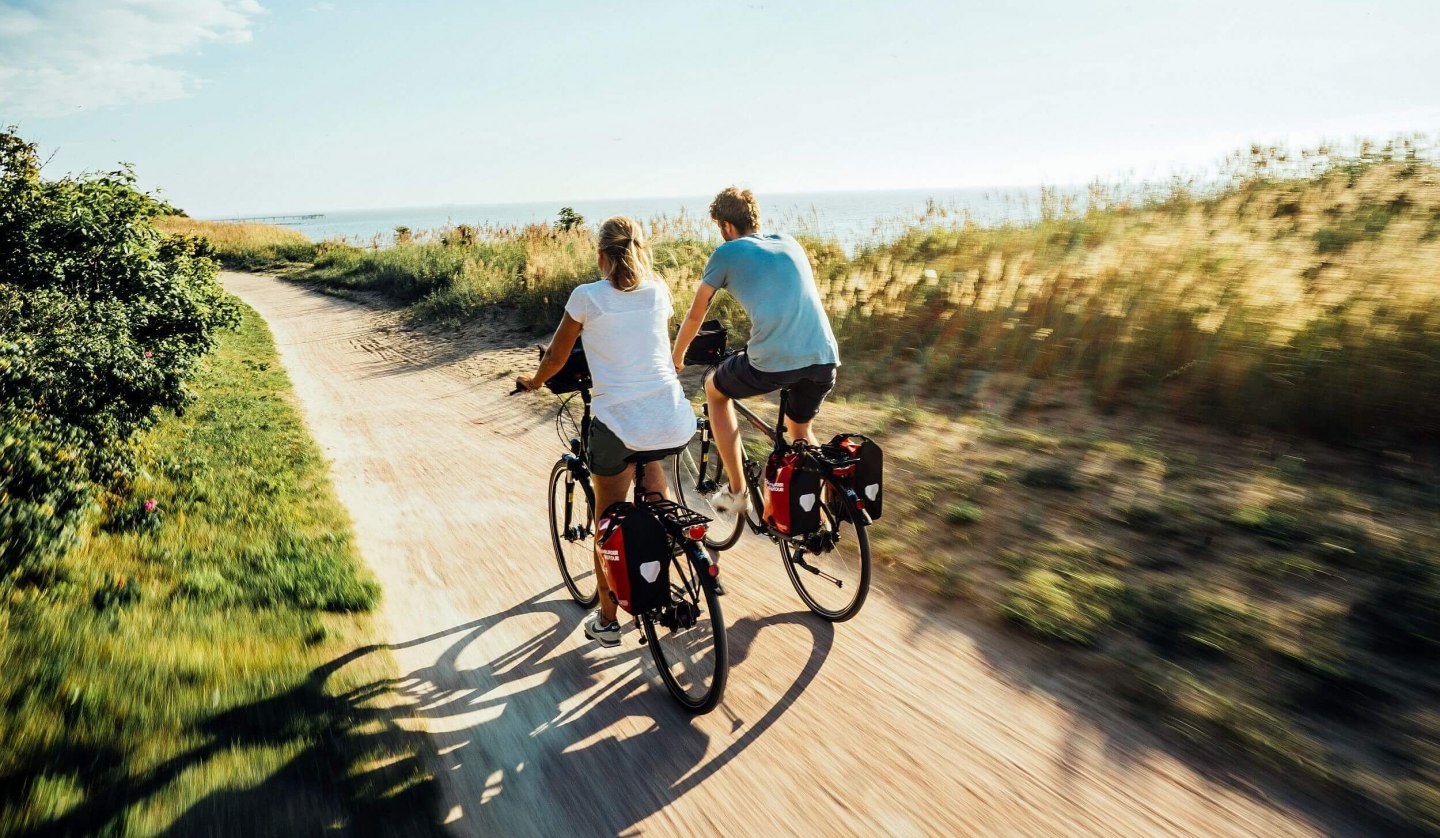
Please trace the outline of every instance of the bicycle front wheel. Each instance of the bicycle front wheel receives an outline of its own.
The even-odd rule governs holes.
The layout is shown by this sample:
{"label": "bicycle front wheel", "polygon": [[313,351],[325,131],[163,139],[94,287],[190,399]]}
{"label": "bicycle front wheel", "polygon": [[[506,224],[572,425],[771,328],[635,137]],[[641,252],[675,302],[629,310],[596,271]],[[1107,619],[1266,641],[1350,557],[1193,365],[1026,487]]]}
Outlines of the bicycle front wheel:
{"label": "bicycle front wheel", "polygon": [[716,511],[711,502],[715,495],[728,486],[723,464],[712,441],[705,466],[701,469],[701,440],[698,434],[685,448],[675,454],[672,469],[672,475],[680,504],[711,519],[703,544],[717,550],[724,550],[734,546],[742,532],[741,517],[737,512],[723,515]]}
{"label": "bicycle front wheel", "polygon": [[548,496],[550,527],[553,548],[564,584],[576,602],[586,608],[593,607],[598,601],[598,590],[595,569],[593,541],[596,517],[592,505],[590,488],[571,473],[564,459],[557,462],[550,477]]}
{"label": "bicycle front wheel", "polygon": [[[700,585],[693,579],[688,585],[673,585],[673,600],[668,614],[653,612],[641,616],[641,623],[661,679],[670,693],[689,713],[702,714],[711,711],[722,699],[728,675],[728,650],[719,598],[711,587]],[[696,610],[698,614],[676,618],[676,610],[688,608]]]}
{"label": "bicycle front wheel", "polygon": [[[871,559],[866,526],[857,525],[847,505],[839,502],[822,504],[822,529],[802,548],[785,541],[780,541],[780,551],[787,574],[801,599],[812,612],[832,622],[842,622],[850,619],[859,611],[868,595],[871,579]],[[843,497],[843,489],[835,482],[825,481],[833,497]]]}

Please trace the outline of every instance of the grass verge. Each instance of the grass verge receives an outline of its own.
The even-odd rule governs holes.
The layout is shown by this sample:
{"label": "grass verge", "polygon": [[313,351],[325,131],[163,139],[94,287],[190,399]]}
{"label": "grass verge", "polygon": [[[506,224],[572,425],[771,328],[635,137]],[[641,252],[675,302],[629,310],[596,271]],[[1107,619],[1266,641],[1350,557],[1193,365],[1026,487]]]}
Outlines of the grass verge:
{"label": "grass verge", "polygon": [[368,611],[380,595],[351,546],[348,520],[329,483],[325,461],[303,427],[267,329],[255,313],[244,306],[241,326],[224,337],[193,383],[197,399],[183,417],[166,418],[143,439],[145,469],[124,496],[108,499],[92,536],[70,554],[0,589],[0,658],[8,662],[0,704],[0,834],[154,834],[174,829],[184,833],[306,834],[348,826],[382,828],[392,810],[413,813],[430,804],[431,782],[418,760],[418,741],[387,724],[384,710],[368,703],[388,674],[386,658],[368,646]]}

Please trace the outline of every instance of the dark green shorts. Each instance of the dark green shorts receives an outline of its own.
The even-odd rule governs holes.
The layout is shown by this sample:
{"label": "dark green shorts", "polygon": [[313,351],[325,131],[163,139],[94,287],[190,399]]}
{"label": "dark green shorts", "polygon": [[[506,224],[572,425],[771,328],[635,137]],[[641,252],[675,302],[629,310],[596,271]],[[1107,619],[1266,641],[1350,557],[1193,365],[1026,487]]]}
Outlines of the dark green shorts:
{"label": "dark green shorts", "polygon": [[601,420],[592,417],[589,442],[590,469],[593,474],[609,477],[621,474],[629,464],[625,462],[626,458],[638,452],[629,449]]}

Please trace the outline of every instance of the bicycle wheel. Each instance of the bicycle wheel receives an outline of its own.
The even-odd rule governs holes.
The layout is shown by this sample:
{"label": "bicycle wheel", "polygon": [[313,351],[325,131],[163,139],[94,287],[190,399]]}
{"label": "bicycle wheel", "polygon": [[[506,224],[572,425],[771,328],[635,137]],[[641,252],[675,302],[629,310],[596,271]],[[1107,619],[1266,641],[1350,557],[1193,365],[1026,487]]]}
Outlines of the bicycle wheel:
{"label": "bicycle wheel", "polygon": [[563,459],[557,462],[550,477],[548,497],[550,528],[555,556],[565,585],[576,602],[586,608],[594,606],[599,600],[594,560],[593,543],[595,516],[588,487],[575,480]]}
{"label": "bicycle wheel", "polygon": [[[843,622],[857,614],[868,595],[871,577],[871,559],[866,526],[855,526],[847,504],[833,503],[822,505],[822,529],[805,548],[798,548],[785,541],[780,541],[780,551],[787,574],[800,597],[811,611],[832,622]],[[827,480],[830,491],[838,497],[843,490],[835,483]]]}
{"label": "bicycle wheel", "polygon": [[700,468],[701,441],[698,434],[685,448],[676,453],[672,466],[672,477],[680,504],[712,520],[703,543],[717,550],[724,550],[733,546],[739,538],[742,530],[739,513],[722,515],[711,505],[711,498],[728,485],[720,457],[712,442],[704,472]]}
{"label": "bicycle wheel", "polygon": [[[722,699],[728,674],[728,650],[719,598],[711,587],[700,585],[686,558],[681,556],[672,567],[672,604],[668,615],[663,608],[641,616],[642,627],[661,678],[668,690],[688,712],[699,714],[711,711]],[[676,610],[689,609],[699,612],[688,619],[676,619]]]}

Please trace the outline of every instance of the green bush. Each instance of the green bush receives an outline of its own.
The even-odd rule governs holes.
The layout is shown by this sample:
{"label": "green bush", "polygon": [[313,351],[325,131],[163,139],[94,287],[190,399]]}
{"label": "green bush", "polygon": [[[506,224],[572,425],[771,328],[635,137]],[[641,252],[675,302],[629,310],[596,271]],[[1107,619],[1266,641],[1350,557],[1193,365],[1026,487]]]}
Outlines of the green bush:
{"label": "green bush", "polygon": [[1042,636],[1082,645],[1094,645],[1101,634],[1113,621],[1115,607],[1123,597],[1125,586],[1121,580],[1109,574],[1086,572],[1069,572],[1045,569],[1032,569],[1024,572],[1020,578],[1006,585],[1002,610],[1005,615],[1031,631]]}
{"label": "green bush", "polygon": [[215,280],[216,268],[203,241],[182,236],[166,237],[155,230],[151,220],[167,212],[167,206],[136,190],[130,170],[51,181],[41,180],[36,148],[11,132],[0,132],[0,435],[0,571],[44,561],[68,542],[98,488],[110,488],[125,479],[133,465],[132,436],[152,423],[160,410],[182,411],[189,398],[184,384],[201,356],[213,345],[216,330],[234,321],[235,313]]}

